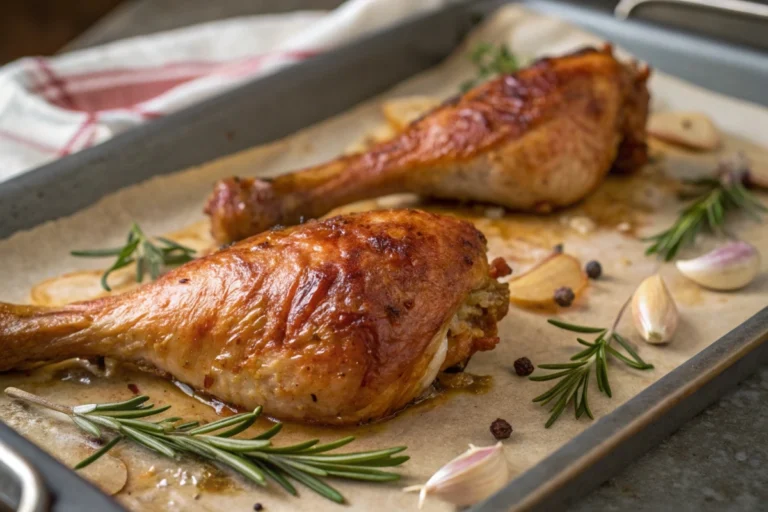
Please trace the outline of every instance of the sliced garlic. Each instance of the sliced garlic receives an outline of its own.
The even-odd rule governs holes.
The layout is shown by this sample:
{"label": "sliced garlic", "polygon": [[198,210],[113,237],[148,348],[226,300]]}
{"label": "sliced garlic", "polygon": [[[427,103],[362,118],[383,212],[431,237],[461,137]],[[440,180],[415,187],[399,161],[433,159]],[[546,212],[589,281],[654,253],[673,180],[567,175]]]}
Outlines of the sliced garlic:
{"label": "sliced garlic", "polygon": [[384,102],[382,106],[382,113],[392,128],[397,131],[402,131],[411,123],[440,105],[441,101],[437,98],[429,96],[406,96],[408,97],[395,98]]}
{"label": "sliced garlic", "polygon": [[647,278],[639,285],[632,298],[632,315],[635,326],[643,339],[652,344],[661,344],[669,342],[674,335],[678,322],[678,312],[674,300],[660,275],[656,274]]}
{"label": "sliced garlic", "polygon": [[661,112],[651,115],[647,124],[647,131],[650,135],[669,143],[703,151],[710,151],[718,148],[721,144],[721,137],[714,123],[707,115],[697,112]]}
{"label": "sliced garlic", "polygon": [[510,280],[509,285],[510,301],[522,307],[541,308],[555,308],[554,295],[555,290],[562,287],[570,288],[578,298],[588,284],[588,280],[579,260],[570,255],[557,253],[551,255],[526,272]]}
{"label": "sliced garlic", "polygon": [[676,261],[676,266],[683,275],[702,286],[716,290],[734,290],[746,286],[757,276],[760,270],[760,255],[757,249],[751,244],[741,241],[728,243],[694,259]]}
{"label": "sliced garlic", "polygon": [[501,442],[493,446],[479,448],[470,444],[469,450],[449,462],[441,468],[422,486],[413,486],[405,488],[405,492],[420,491],[418,507],[422,508],[427,496],[433,495],[456,506],[469,506],[481,501],[493,494],[507,483],[509,473]]}

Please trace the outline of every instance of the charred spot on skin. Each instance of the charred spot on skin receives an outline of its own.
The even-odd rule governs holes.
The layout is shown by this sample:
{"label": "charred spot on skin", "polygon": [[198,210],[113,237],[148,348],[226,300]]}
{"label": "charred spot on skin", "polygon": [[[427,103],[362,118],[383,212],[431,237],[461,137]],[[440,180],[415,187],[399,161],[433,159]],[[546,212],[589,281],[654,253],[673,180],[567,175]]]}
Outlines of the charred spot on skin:
{"label": "charred spot on skin", "polygon": [[388,305],[385,307],[387,315],[391,322],[392,321],[396,320],[400,316],[401,312],[399,309],[391,305]]}
{"label": "charred spot on skin", "polygon": [[214,382],[214,378],[212,375],[208,374],[204,377],[203,385],[205,389],[209,389],[213,384]]}
{"label": "charred spot on skin", "polygon": [[190,282],[191,281],[187,278],[183,278],[178,281],[181,284],[186,284]]}
{"label": "charred spot on skin", "polygon": [[464,263],[469,266],[472,266],[474,263],[473,259],[469,256],[468,255],[464,255],[463,258]]}
{"label": "charred spot on skin", "polygon": [[310,395],[313,402],[317,402],[318,401],[317,396],[313,393]]}
{"label": "charred spot on skin", "polygon": [[136,395],[140,394],[140,392],[139,388],[136,384],[132,383],[129,383],[127,386],[128,388],[132,393]]}

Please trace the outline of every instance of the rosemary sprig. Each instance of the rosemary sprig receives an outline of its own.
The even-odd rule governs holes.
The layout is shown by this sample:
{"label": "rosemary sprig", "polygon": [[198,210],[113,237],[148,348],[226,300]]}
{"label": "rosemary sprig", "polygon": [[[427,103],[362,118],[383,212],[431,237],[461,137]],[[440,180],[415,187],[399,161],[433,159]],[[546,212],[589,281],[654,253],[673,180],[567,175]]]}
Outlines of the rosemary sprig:
{"label": "rosemary sprig", "polygon": [[[608,375],[609,354],[633,369],[644,370],[652,369],[653,365],[646,363],[623,337],[614,331],[627,303],[625,303],[611,328],[593,327],[572,324],[553,319],[547,320],[551,324],[562,329],[583,334],[596,334],[596,339],[589,341],[577,336],[578,343],[586,348],[572,356],[569,362],[563,363],[538,365],[538,369],[557,370],[553,373],[533,376],[529,380],[538,381],[559,380],[551,389],[533,399],[543,406],[552,402],[551,414],[544,426],[550,428],[569,405],[573,403],[575,416],[578,420],[583,414],[594,420],[588,399],[588,392],[590,376],[594,372],[598,390],[611,398],[612,392]],[[625,350],[625,354],[610,345],[615,342]]]}
{"label": "rosemary sprig", "polygon": [[693,202],[680,213],[678,218],[671,227],[644,240],[654,242],[646,250],[646,255],[657,254],[666,261],[672,260],[683,246],[693,243],[697,235],[705,228],[712,233],[722,233],[729,212],[741,210],[760,222],[762,214],[768,210],[744,185],[748,170],[745,162],[737,158],[720,162],[717,178],[709,178],[687,182],[692,188]]}
{"label": "rosemary sprig", "polygon": [[506,44],[500,44],[496,46],[489,43],[478,43],[470,54],[469,58],[476,68],[476,77],[466,81],[461,86],[461,91],[465,92],[477,85],[499,74],[506,74],[514,72],[520,68],[516,57],[509,49]]}
{"label": "rosemary sprig", "polygon": [[401,475],[380,469],[398,466],[409,460],[408,456],[398,454],[405,450],[406,446],[370,451],[346,453],[329,453],[354,441],[354,437],[350,436],[324,444],[315,439],[288,446],[274,447],[270,439],[278,433],[281,427],[279,423],[257,436],[244,439],[232,437],[251,426],[261,413],[261,406],[251,412],[239,414],[203,425],[196,421],[185,421],[177,416],[155,421],[145,419],[170,409],[147,404],[149,396],[141,395],[121,402],[83,405],[68,407],[16,388],[9,387],[4,392],[10,397],[27,401],[68,415],[78,427],[94,438],[105,438],[104,429],[115,434],[105,445],[74,467],[80,469],[94,462],[124,440],[129,440],[159,454],[176,459],[183,455],[191,455],[229,468],[260,486],[265,486],[270,479],[294,496],[299,496],[293,482],[298,482],[331,501],[344,504],[344,497],[325,481],[327,477],[378,483],[398,480]]}
{"label": "rosemary sprig", "polygon": [[122,247],[111,249],[79,250],[71,251],[71,256],[82,257],[102,257],[117,256],[115,262],[106,270],[101,279],[101,285],[106,291],[111,291],[108,282],[108,278],[111,273],[136,261],[136,282],[142,282],[145,274],[149,274],[151,280],[157,279],[164,268],[185,263],[192,260],[195,250],[163,237],[156,237],[157,244],[147,237],[138,225],[134,221],[128,234],[126,244]]}

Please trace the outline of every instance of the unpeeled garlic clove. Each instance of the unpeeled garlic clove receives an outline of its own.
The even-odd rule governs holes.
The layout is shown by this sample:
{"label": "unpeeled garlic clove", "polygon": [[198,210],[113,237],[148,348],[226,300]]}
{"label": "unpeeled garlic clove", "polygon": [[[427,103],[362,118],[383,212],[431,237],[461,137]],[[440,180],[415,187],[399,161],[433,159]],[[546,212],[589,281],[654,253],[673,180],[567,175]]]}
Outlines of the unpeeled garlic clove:
{"label": "unpeeled garlic clove", "polygon": [[660,275],[656,274],[647,278],[639,285],[632,298],[632,315],[635,326],[643,339],[652,344],[661,344],[669,342],[674,335],[678,324],[678,312],[674,300]]}
{"label": "unpeeled garlic clove", "polygon": [[421,509],[427,496],[433,495],[456,506],[469,506],[485,499],[504,486],[507,482],[509,473],[502,446],[500,442],[492,446],[479,448],[470,444],[469,450],[449,462],[440,469],[422,486],[405,487],[404,492],[420,491],[418,508]]}
{"label": "unpeeled garlic clove", "polygon": [[703,255],[693,259],[676,261],[676,266],[683,275],[702,286],[716,290],[734,290],[746,286],[757,276],[760,270],[760,255],[757,249],[751,244],[741,241],[727,243]]}

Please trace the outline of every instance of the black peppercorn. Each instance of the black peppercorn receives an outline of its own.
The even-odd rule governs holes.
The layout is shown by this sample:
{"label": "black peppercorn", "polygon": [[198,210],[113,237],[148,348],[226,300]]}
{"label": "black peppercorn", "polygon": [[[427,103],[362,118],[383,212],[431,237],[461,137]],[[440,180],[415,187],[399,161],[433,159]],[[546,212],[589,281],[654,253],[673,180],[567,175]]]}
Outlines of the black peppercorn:
{"label": "black peppercorn", "polygon": [[575,295],[573,291],[570,287],[561,287],[554,291],[554,301],[560,306],[564,307],[568,307],[572,304],[575,299]]}
{"label": "black peppercorn", "polygon": [[521,357],[514,362],[514,367],[515,371],[518,376],[528,376],[534,371],[534,367],[532,363],[529,358],[525,357]]}
{"label": "black peppercorn", "polygon": [[600,263],[595,260],[591,260],[586,264],[585,269],[586,273],[590,279],[598,279],[602,274],[602,268]]}
{"label": "black peppercorn", "polygon": [[557,254],[562,254],[564,251],[564,244],[560,243],[553,246],[552,251]]}
{"label": "black peppercorn", "polygon": [[513,430],[512,426],[508,422],[501,418],[497,418],[490,426],[490,430],[495,439],[500,440],[509,438]]}
{"label": "black peppercorn", "polygon": [[261,503],[257,503],[253,505],[253,510],[258,512],[264,510],[264,508],[262,504]]}

